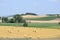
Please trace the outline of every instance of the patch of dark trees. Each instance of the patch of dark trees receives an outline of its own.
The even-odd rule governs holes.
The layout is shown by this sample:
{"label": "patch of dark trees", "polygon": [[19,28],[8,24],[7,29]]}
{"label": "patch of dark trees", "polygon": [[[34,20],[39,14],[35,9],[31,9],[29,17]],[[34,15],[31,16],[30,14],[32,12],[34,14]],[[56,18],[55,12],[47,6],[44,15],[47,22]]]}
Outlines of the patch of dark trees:
{"label": "patch of dark trees", "polygon": [[25,20],[20,16],[22,15],[17,14],[15,15],[11,18],[9,20],[9,17],[2,17],[2,23],[24,23],[23,26],[27,27],[28,26],[26,20]]}

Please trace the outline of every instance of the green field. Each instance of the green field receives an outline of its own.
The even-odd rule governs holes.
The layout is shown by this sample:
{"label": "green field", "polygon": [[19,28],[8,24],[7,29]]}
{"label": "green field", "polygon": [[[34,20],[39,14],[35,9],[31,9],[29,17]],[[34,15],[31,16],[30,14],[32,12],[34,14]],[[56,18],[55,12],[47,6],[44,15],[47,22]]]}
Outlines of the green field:
{"label": "green field", "polygon": [[60,28],[60,25],[56,23],[29,23],[28,26],[31,27],[43,28]]}
{"label": "green field", "polygon": [[[60,29],[60,25],[56,23],[28,23],[28,27],[32,27],[41,28],[56,28]],[[21,27],[22,26],[23,28],[23,23],[18,23],[20,24],[16,23],[0,23],[0,26],[16,26],[16,27],[20,26]]]}
{"label": "green field", "polygon": [[40,18],[24,18],[27,20],[38,20],[47,21],[56,19],[56,17],[54,16],[50,17],[52,16],[48,17],[44,17]]}

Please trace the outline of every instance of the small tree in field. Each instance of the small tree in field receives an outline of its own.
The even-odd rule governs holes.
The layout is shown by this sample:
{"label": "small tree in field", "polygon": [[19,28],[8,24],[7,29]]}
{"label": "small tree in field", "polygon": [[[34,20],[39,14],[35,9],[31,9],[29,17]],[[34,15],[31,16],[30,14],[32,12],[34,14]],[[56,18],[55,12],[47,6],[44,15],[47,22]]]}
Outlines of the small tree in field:
{"label": "small tree in field", "polygon": [[27,22],[25,20],[23,26],[26,27],[28,26]]}
{"label": "small tree in field", "polygon": [[60,21],[58,24],[60,25]]}

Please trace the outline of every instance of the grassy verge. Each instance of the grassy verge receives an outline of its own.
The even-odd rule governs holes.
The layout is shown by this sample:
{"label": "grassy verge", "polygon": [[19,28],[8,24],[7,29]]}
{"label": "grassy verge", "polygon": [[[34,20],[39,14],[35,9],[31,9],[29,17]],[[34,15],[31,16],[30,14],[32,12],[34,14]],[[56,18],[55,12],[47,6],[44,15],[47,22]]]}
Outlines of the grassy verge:
{"label": "grassy verge", "polygon": [[0,23],[0,26],[23,26],[23,23]]}

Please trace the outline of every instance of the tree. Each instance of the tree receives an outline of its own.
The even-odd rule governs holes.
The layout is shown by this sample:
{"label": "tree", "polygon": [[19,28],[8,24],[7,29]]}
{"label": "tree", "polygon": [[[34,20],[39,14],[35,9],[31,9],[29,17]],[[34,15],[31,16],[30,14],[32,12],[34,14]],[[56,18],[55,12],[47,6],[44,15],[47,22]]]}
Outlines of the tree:
{"label": "tree", "polygon": [[25,20],[23,26],[26,27],[28,26],[27,22]]}
{"label": "tree", "polygon": [[60,18],[59,14],[57,14],[57,18]]}
{"label": "tree", "polygon": [[0,18],[1,20],[1,16]]}
{"label": "tree", "polygon": [[15,17],[12,18],[14,18],[16,23],[20,23],[22,20],[22,19],[21,15],[17,14],[13,16]]}
{"label": "tree", "polygon": [[2,17],[2,22],[8,23],[6,22],[8,22],[8,18],[6,17]]}
{"label": "tree", "polygon": [[38,14],[32,13],[27,13],[24,15],[36,15]]}
{"label": "tree", "polygon": [[11,23],[15,23],[15,20],[13,19],[11,19],[7,22]]}

